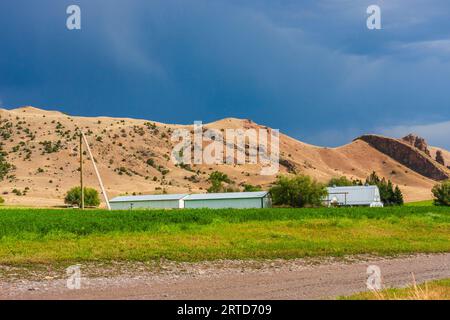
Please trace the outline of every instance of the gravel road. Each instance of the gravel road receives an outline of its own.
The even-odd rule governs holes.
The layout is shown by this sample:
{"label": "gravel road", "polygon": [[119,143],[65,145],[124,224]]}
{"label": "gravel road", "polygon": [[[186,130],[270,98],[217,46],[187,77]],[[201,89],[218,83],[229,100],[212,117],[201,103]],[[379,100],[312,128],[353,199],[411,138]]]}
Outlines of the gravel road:
{"label": "gravel road", "polygon": [[450,278],[450,253],[428,255],[424,254],[391,258],[370,257],[364,256],[341,258],[283,260],[265,261],[228,261],[193,263],[182,263],[162,262],[156,266],[143,263],[133,263],[102,266],[82,265],[81,289],[73,290],[67,288],[67,277],[64,270],[63,274],[53,271],[41,271],[31,279],[22,279],[10,267],[0,266],[0,299],[328,299],[367,290],[366,285],[367,276],[366,272],[369,265],[377,265],[381,271],[383,287],[401,287],[412,283],[412,272],[418,283],[435,279]]}

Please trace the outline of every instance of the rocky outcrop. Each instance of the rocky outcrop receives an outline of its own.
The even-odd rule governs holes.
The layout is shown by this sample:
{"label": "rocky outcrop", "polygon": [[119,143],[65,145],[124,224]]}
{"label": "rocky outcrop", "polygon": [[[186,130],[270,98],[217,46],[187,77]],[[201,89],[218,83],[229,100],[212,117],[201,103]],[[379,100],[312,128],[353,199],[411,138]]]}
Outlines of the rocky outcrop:
{"label": "rocky outcrop", "polygon": [[428,148],[428,145],[424,138],[412,134],[408,134],[408,135],[402,138],[403,141],[420,150],[429,156],[430,156],[430,152]]}
{"label": "rocky outcrop", "polygon": [[436,152],[436,156],[435,160],[439,163],[443,165],[445,165],[445,161],[443,155],[442,156],[442,151],[438,150]]}
{"label": "rocky outcrop", "polygon": [[288,173],[297,173],[297,169],[295,164],[293,162],[286,159],[280,158],[279,160],[279,164],[287,169]]}
{"label": "rocky outcrop", "polygon": [[[356,139],[365,141],[374,148],[390,157],[414,171],[426,177],[436,180],[444,180],[449,178],[448,173],[437,163],[422,150],[425,147],[427,151],[428,149],[425,141],[415,139],[413,140],[414,146],[404,140],[405,139],[399,140],[376,135],[364,135]],[[415,147],[416,142],[422,149]]]}

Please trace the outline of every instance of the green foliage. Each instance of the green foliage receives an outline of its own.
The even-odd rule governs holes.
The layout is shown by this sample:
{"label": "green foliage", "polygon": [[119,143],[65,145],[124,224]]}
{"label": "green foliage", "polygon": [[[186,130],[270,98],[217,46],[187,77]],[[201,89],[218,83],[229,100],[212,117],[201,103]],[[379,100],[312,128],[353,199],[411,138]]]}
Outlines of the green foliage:
{"label": "green foliage", "polygon": [[[238,190],[229,185],[233,183],[232,181],[227,175],[223,173],[218,171],[213,171],[209,176],[208,180],[211,184],[211,187],[207,189],[208,194],[209,193],[229,192],[233,192]],[[226,187],[224,183],[228,184]]]}
{"label": "green foliage", "polygon": [[0,151],[0,181],[1,181],[7,176],[10,171],[14,169],[14,166],[6,161],[5,154],[4,152]]}
{"label": "green foliage", "polygon": [[440,184],[435,185],[432,189],[432,192],[434,196],[434,204],[438,206],[450,206],[450,180],[446,180],[448,181],[445,181]]}
{"label": "green foliage", "polygon": [[12,190],[12,194],[13,193],[18,196],[22,196],[23,194],[21,191],[15,188]]}
{"label": "green foliage", "polygon": [[318,182],[305,175],[299,175],[294,177],[280,176],[270,190],[275,205],[287,205],[293,207],[318,206],[322,206],[322,200],[327,194],[326,186]]}
{"label": "green foliage", "polygon": [[374,170],[366,179],[366,185],[374,185],[378,186],[380,192],[380,196],[381,200],[385,206],[402,205],[404,204],[402,192],[398,186],[396,185],[395,190],[391,181],[384,178],[380,179]]}
{"label": "green foliage", "polygon": [[328,187],[330,187],[337,186],[335,187],[343,186],[347,186],[362,185],[362,182],[359,180],[350,180],[346,177],[344,176],[340,176],[342,177],[335,177],[331,179],[330,180],[328,183]]}
{"label": "green foliage", "polygon": [[400,189],[397,184],[394,191],[394,196],[393,201],[398,205],[403,205],[404,203],[403,195]]}
{"label": "green foliage", "polygon": [[259,186],[254,186],[250,184],[244,184],[244,192],[255,192],[260,191],[263,189]]}
{"label": "green foliage", "polygon": [[148,158],[146,162],[147,164],[148,165],[152,167],[156,166],[155,165],[155,163],[154,159],[150,158],[149,159]]}
{"label": "green foliage", "polygon": [[13,127],[12,123],[5,119],[5,120],[0,119],[0,137],[4,140],[9,140],[12,135],[12,127]]}
{"label": "green foliage", "polygon": [[[100,200],[98,191],[92,188],[85,187],[84,190],[84,202],[85,206],[90,207],[98,207],[100,204]],[[68,191],[65,197],[65,203],[68,204],[73,205],[77,205],[81,208],[81,188],[79,187],[74,187]]]}
{"label": "green foliage", "polygon": [[4,198],[3,199],[0,195],[0,204],[4,204],[5,201]]}
{"label": "green foliage", "polygon": [[58,142],[47,141],[48,140],[40,142],[41,145],[43,145],[44,149],[43,153],[53,153],[57,152],[62,148],[62,144],[60,140],[56,141]]}

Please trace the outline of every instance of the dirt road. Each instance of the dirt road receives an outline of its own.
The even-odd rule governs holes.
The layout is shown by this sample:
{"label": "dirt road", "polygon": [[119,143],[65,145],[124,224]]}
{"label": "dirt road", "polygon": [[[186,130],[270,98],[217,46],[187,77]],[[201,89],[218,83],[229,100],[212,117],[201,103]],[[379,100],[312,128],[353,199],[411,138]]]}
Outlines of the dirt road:
{"label": "dirt road", "polygon": [[[133,270],[126,271],[129,266],[120,266],[119,274],[108,266],[103,272],[110,273],[110,276],[89,276],[82,270],[90,268],[82,266],[81,289],[69,290],[65,273],[60,279],[42,275],[45,279],[38,281],[5,278],[4,271],[0,281],[0,299],[325,299],[354,293],[366,290],[367,270],[368,265],[376,265],[380,268],[384,287],[399,287],[411,284],[413,272],[418,283],[428,280],[446,278],[450,278],[450,253],[447,254],[421,255],[393,258],[350,257],[346,260],[328,259],[323,260],[303,259],[288,261],[281,260],[260,262],[227,261],[186,264],[163,263],[158,265],[158,270],[148,268],[143,264],[139,265],[133,264]],[[93,273],[91,268],[87,273]]]}

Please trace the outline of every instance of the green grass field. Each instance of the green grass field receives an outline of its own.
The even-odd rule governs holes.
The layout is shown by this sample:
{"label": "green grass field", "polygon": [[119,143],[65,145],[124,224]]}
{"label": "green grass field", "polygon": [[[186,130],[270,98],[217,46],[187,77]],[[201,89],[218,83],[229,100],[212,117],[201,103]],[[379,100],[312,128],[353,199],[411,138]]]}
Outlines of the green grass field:
{"label": "green grass field", "polygon": [[61,209],[0,209],[0,264],[67,263],[88,261],[131,260],[145,261],[163,258],[178,261],[195,261],[221,259],[252,259],[295,258],[313,256],[339,256],[355,254],[367,254],[390,255],[421,252],[450,252],[450,211],[448,207],[424,207],[350,208],[284,209],[144,211],[121,211],[111,212],[99,210],[84,211]]}
{"label": "green grass field", "polygon": [[433,206],[434,201],[432,200],[425,200],[421,201],[405,203],[404,205],[407,206]]}

